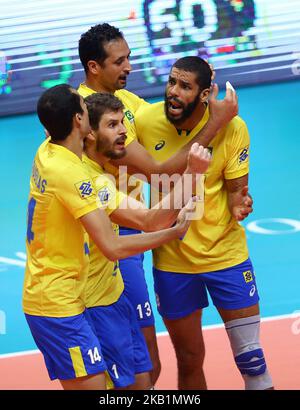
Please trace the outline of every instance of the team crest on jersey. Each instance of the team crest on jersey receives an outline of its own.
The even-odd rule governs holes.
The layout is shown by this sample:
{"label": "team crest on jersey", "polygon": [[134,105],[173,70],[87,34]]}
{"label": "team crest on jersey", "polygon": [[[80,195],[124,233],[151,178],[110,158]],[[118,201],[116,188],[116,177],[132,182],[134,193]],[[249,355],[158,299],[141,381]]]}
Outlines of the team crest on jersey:
{"label": "team crest on jersey", "polygon": [[249,270],[244,272],[243,271],[243,275],[246,283],[252,282],[253,280],[252,272]]}
{"label": "team crest on jersey", "polygon": [[246,148],[243,148],[240,152],[238,156],[238,163],[239,165],[242,164],[242,163],[247,161],[249,156],[249,147],[244,147]]}
{"label": "team crest on jersey", "polygon": [[134,122],[134,115],[130,112],[132,111],[129,110],[125,111],[125,115],[131,124],[132,123]]}
{"label": "team crest on jersey", "polygon": [[75,184],[75,186],[81,198],[84,198],[89,197],[94,194],[93,188],[92,184],[90,180],[84,180]]}
{"label": "team crest on jersey", "polygon": [[109,201],[111,196],[111,192],[109,190],[107,186],[106,186],[102,188],[98,191],[98,198],[102,206],[106,206]]}

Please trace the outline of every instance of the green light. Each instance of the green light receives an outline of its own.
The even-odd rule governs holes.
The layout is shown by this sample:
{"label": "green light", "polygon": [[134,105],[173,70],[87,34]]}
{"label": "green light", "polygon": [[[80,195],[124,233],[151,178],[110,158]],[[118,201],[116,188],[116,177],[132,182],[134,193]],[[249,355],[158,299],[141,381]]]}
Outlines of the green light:
{"label": "green light", "polygon": [[[43,80],[40,85],[44,88],[48,88],[47,89],[60,84],[63,83],[67,83],[69,79],[72,75],[72,64],[70,64],[70,58],[67,56],[63,56],[58,59],[59,62],[66,63],[61,66],[59,66],[60,71],[59,76],[59,78],[53,79]],[[48,65],[55,64],[55,60],[47,57],[47,55],[43,52],[38,53],[41,57],[40,63],[43,67],[43,65]],[[66,53],[66,54],[71,50],[62,50],[62,53]]]}

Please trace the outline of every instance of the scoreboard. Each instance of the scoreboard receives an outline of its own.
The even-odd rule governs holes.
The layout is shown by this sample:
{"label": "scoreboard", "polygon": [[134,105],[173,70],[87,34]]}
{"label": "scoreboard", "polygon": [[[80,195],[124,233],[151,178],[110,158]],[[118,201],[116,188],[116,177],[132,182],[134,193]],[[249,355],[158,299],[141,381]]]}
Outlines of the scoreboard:
{"label": "scoreboard", "polygon": [[95,24],[107,22],[121,29],[132,51],[131,62],[133,70],[128,79],[128,89],[145,98],[159,96],[163,94],[170,67],[176,59],[188,55],[197,55],[207,59],[215,66],[218,85],[223,86],[228,79],[234,86],[300,78],[300,0],[126,0],[89,0],[85,3],[81,0],[0,0],[0,116],[35,111],[37,99],[44,90],[59,83],[69,83],[76,87],[84,80],[84,73],[78,55],[78,42],[80,35]]}

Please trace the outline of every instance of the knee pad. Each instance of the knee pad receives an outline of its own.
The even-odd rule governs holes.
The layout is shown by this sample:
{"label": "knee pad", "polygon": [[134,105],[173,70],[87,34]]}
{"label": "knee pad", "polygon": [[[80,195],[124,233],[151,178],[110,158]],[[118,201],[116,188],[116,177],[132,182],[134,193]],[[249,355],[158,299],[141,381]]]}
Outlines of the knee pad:
{"label": "knee pad", "polygon": [[270,388],[273,386],[272,381],[267,369],[263,351],[260,345],[259,337],[260,325],[260,319],[259,315],[238,319],[227,322],[225,326],[230,342],[236,364],[244,379],[246,389],[259,390]]}
{"label": "knee pad", "polygon": [[235,356],[235,360],[236,364],[242,375],[257,376],[265,373],[266,369],[266,364],[264,356],[263,351],[260,347],[256,348],[257,349],[247,351],[237,356]]}

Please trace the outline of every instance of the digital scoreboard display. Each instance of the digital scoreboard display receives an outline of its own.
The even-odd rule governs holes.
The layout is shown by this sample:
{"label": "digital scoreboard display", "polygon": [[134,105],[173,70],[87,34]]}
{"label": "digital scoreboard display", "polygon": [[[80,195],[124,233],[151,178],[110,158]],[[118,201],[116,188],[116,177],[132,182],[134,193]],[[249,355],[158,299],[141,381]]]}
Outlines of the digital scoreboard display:
{"label": "digital scoreboard display", "polygon": [[0,0],[0,116],[35,111],[37,99],[44,90],[59,83],[69,83],[77,88],[84,78],[84,72],[81,66],[77,49],[80,35],[95,24],[107,22],[121,29],[132,51],[131,62],[133,71],[129,77],[127,88],[142,97],[153,97],[163,95],[170,67],[176,59],[188,55],[197,55],[208,59],[216,69],[218,85],[223,86],[228,79],[234,86],[241,85],[300,78],[300,0],[202,0],[126,0],[115,1],[89,0],[85,2],[81,0]]}

